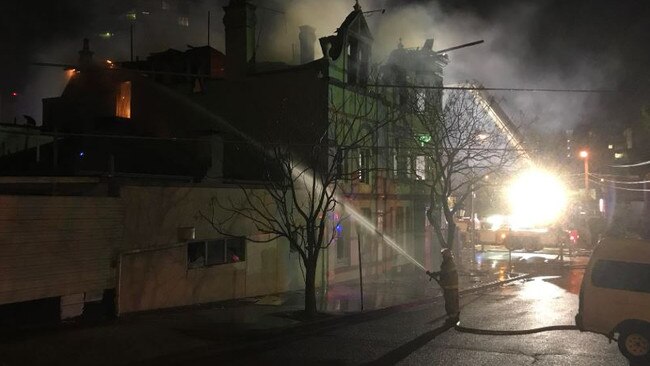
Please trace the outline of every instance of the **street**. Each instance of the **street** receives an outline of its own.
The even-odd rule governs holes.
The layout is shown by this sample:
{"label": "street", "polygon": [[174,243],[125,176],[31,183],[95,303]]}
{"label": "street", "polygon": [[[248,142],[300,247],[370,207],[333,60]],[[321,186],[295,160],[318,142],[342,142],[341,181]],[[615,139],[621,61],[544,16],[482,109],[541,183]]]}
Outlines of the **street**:
{"label": "street", "polygon": [[[582,333],[576,330],[548,332],[521,336],[495,336],[466,334],[444,328],[444,313],[442,301],[438,300],[433,304],[424,305],[360,324],[346,325],[327,331],[304,335],[299,339],[281,340],[256,348],[238,352],[228,355],[228,361],[237,364],[388,364],[495,365],[627,365],[626,359],[619,353],[615,342],[610,343],[601,335]],[[509,330],[534,328],[553,325],[571,325],[578,306],[578,293],[583,269],[566,270],[563,276],[555,275],[538,275],[525,282],[518,282],[493,290],[462,297],[461,325],[470,328]],[[213,356],[197,357],[198,364],[210,364],[214,362]]]}
{"label": "street", "polygon": [[[322,316],[325,322],[300,323],[285,317],[300,308],[300,297],[283,305],[249,305],[245,302],[217,304],[203,308],[147,313],[113,322],[29,331],[7,333],[0,345],[0,365],[63,364],[150,365],[213,365],[217,359],[219,364],[291,364],[354,365],[358,364],[543,365],[627,365],[615,342],[609,344],[604,336],[568,330],[511,336],[462,333],[444,326],[444,304],[436,284],[414,276],[406,276],[379,287],[367,285],[366,312],[358,314],[358,289],[355,283],[331,287],[326,298],[327,310]],[[522,330],[556,325],[572,326],[578,306],[578,295],[587,257],[569,257],[562,267],[551,249],[538,253],[512,252],[511,261],[514,272],[531,274],[530,278],[485,288],[492,279],[507,279],[508,253],[495,248],[485,252],[478,252],[474,264],[470,264],[467,250],[462,254],[466,260],[460,275],[466,294],[461,297],[461,327],[484,330]],[[347,310],[337,312],[332,309],[344,303]]]}

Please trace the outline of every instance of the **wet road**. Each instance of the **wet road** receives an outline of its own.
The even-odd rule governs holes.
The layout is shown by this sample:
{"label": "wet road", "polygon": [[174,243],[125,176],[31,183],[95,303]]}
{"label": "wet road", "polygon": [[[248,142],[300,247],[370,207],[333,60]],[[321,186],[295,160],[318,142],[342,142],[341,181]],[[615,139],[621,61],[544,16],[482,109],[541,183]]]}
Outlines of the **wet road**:
{"label": "wet road", "polygon": [[[433,304],[423,305],[359,324],[345,325],[330,330],[305,335],[299,339],[275,342],[274,348],[252,349],[248,352],[239,352],[228,362],[236,364],[300,364],[343,365],[347,364],[462,365],[601,365],[606,366],[627,365],[626,359],[620,355],[615,342],[609,344],[605,337],[573,330],[548,332],[521,336],[492,336],[461,333],[443,327],[444,311],[442,302],[438,301]],[[463,326],[490,329],[514,330],[554,325],[572,324],[578,305],[578,292],[583,270],[573,269],[560,272],[546,271],[528,281],[513,284],[481,293],[465,296],[461,300],[462,306],[461,321]],[[213,360],[198,360],[198,364],[213,364]]]}

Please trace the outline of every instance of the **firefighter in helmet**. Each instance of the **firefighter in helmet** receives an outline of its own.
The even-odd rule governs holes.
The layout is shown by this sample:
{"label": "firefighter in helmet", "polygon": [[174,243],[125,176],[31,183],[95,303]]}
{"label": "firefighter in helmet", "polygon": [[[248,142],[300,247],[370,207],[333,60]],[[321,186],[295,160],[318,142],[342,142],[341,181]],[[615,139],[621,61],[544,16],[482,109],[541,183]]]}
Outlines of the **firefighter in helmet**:
{"label": "firefighter in helmet", "polygon": [[446,322],[449,324],[457,324],[459,320],[459,316],[460,312],[459,303],[458,274],[452,251],[448,247],[441,250],[443,260],[439,272],[426,272],[430,277],[436,280],[443,290],[443,294],[445,302],[445,309],[448,317]]}

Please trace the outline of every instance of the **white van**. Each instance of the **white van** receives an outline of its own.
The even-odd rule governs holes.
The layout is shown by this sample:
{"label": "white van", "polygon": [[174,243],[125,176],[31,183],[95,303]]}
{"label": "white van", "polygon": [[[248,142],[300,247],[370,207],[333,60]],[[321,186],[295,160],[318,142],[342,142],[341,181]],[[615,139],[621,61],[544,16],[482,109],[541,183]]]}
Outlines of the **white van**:
{"label": "white van", "polygon": [[650,241],[646,240],[619,238],[604,238],[598,245],[593,253],[583,279],[579,299],[579,312],[576,316],[576,324],[581,330],[594,332],[606,335],[611,341],[617,333],[620,352],[630,360],[631,364],[650,364]]}

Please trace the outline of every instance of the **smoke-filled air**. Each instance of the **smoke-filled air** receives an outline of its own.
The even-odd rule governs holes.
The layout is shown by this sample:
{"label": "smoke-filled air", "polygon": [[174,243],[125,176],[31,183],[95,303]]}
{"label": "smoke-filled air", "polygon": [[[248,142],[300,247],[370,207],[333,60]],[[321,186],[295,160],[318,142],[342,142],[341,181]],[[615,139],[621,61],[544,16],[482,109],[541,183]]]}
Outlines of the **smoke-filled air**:
{"label": "smoke-filled air", "polygon": [[[361,0],[361,5],[375,39],[372,56],[375,63],[383,62],[400,41],[407,48],[421,47],[426,39],[435,38],[434,49],[442,49],[477,40],[486,40],[483,44],[449,53],[450,64],[444,69],[444,84],[452,85],[471,80],[490,87],[563,88],[579,89],[604,88],[616,82],[618,63],[615,58],[601,54],[583,56],[577,51],[547,41],[547,49],[540,53],[540,46],[533,44],[536,37],[532,32],[545,9],[542,2],[523,2],[495,8],[489,19],[467,10],[443,9],[437,1],[422,1],[409,5],[397,1],[377,0]],[[298,57],[298,26],[313,25],[319,38],[333,34],[355,5],[353,0],[272,0],[257,2],[257,60],[295,63]],[[69,12],[78,15],[77,31],[60,35],[52,34],[49,42],[40,44],[38,40],[28,56],[30,61],[75,63],[82,37],[89,37],[96,58],[128,61],[130,50],[128,22],[119,28],[104,26],[126,10],[113,3],[93,1],[93,6],[70,5]],[[191,46],[206,45],[208,38],[208,12],[210,12],[210,44],[224,53],[223,8],[227,0],[188,1],[189,25],[186,32],[172,32],[162,24],[148,24],[145,28],[136,22],[134,29],[134,52],[136,57],[145,58],[152,52],[158,52],[173,48],[184,50]],[[493,94],[500,99],[507,112],[521,125],[531,124],[539,129],[565,130],[592,117],[587,111],[598,105],[599,98],[587,94],[517,93],[501,92]],[[23,113],[40,120],[41,110],[40,98],[58,96],[65,84],[65,75],[61,70],[29,67],[27,73],[30,79],[22,91],[25,97],[19,106]],[[322,57],[321,49],[316,46],[316,57]],[[97,36],[103,33],[111,33],[111,37]],[[137,17],[152,15],[139,12]]]}

